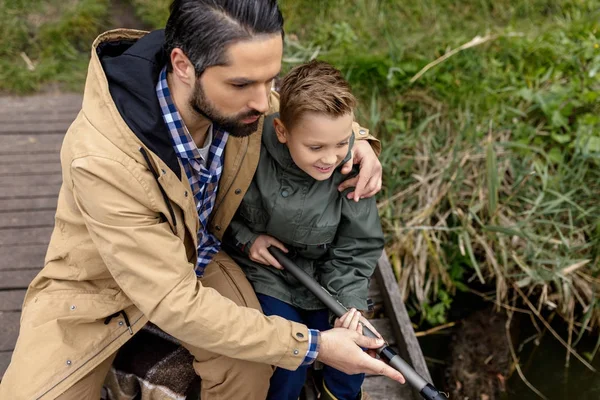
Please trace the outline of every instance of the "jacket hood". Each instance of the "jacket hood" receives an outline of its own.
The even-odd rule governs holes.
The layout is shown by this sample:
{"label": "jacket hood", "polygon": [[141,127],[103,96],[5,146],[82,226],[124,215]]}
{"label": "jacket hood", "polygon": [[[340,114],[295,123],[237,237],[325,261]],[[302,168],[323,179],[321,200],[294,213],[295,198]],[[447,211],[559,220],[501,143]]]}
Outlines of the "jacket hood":
{"label": "jacket hood", "polygon": [[[112,102],[119,115],[111,115],[115,119],[121,119],[142,143],[155,154],[181,179],[181,172],[171,140],[168,128],[164,122],[160,105],[156,93],[156,86],[160,72],[167,62],[167,55],[164,49],[164,30],[149,32],[120,29],[107,32],[99,36],[94,43],[85,93],[87,97],[100,95],[100,99],[86,102],[84,97],[84,112],[87,104],[98,110],[98,102]],[[114,125],[103,125],[102,133],[116,136],[109,131],[116,129]],[[95,91],[89,90],[88,86],[98,86]],[[122,121],[112,121],[118,126]]]}

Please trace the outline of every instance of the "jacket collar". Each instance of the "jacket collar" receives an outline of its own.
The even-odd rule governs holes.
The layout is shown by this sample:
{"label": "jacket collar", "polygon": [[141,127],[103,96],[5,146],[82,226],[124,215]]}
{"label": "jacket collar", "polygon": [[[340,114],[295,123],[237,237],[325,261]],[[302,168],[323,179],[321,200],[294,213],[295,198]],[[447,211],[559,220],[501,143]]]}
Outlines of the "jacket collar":
{"label": "jacket collar", "polygon": [[167,61],[166,54],[163,48],[165,33],[161,30],[150,32],[125,29],[118,29],[103,33],[94,41],[84,95],[82,111],[93,126],[117,147],[135,159],[143,161],[139,149],[143,146],[149,150],[155,166],[172,170],[177,177],[181,180],[181,169],[170,139],[168,130],[163,120],[155,89],[160,71]]}
{"label": "jacket collar", "polygon": [[167,56],[164,50],[164,30],[158,30],[149,33],[135,42],[128,39],[117,39],[100,43],[96,49],[106,77],[111,97],[122,118],[134,134],[154,153],[181,179],[181,171],[170,137],[168,129],[163,120],[161,108],[156,95],[156,85],[159,78],[160,72],[167,62]]}

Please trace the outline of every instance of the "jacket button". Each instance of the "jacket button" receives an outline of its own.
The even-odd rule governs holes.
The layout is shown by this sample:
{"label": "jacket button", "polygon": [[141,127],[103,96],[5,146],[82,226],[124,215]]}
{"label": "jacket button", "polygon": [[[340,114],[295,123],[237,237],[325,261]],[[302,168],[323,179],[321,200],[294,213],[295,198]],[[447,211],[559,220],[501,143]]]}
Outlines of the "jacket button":
{"label": "jacket button", "polygon": [[75,305],[71,305],[70,308],[71,310],[75,310],[76,308],[76,306]]}
{"label": "jacket button", "polygon": [[293,352],[294,355],[298,355],[299,354],[299,350],[297,349],[296,348]]}
{"label": "jacket button", "polygon": [[286,198],[290,195],[289,194],[288,190],[285,189],[281,191],[281,196],[285,198]]}
{"label": "jacket button", "polygon": [[367,133],[365,129],[360,129],[359,132],[360,135],[365,135]]}
{"label": "jacket button", "polygon": [[235,194],[238,194],[238,196],[241,192],[241,188],[240,190],[239,188],[235,190]]}
{"label": "jacket button", "polygon": [[67,360],[66,363],[66,365],[70,366],[72,364],[71,360]]}
{"label": "jacket button", "polygon": [[297,334],[296,332],[296,337],[300,339],[304,338],[304,335],[302,333],[298,332]]}
{"label": "jacket button", "polygon": [[188,195],[188,191],[185,191],[184,194],[184,195],[187,199]]}
{"label": "jacket button", "polygon": [[221,229],[220,225],[216,225],[215,228],[216,231],[220,231]]}
{"label": "jacket button", "polygon": [[163,169],[161,170],[163,175],[166,175],[166,171]]}

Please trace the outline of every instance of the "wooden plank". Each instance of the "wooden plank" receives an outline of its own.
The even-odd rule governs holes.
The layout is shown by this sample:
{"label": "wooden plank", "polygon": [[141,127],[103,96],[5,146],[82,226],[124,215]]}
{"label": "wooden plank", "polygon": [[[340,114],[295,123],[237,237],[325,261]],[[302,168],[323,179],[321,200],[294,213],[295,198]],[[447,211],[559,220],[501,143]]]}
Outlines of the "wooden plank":
{"label": "wooden plank", "polygon": [[5,212],[12,212],[28,210],[56,210],[57,204],[57,195],[44,197],[31,197],[20,199],[4,199],[0,198],[0,213]]}
{"label": "wooden plank", "polygon": [[[375,274],[376,278],[379,282],[382,292],[386,312],[386,316],[390,318],[393,330],[398,341],[397,346],[400,356],[415,369],[416,372],[428,382],[432,382],[424,357],[407,312],[396,280],[385,250],[379,259]],[[413,390],[413,400],[421,399],[417,390]]]}
{"label": "wooden plank", "polygon": [[6,135],[10,134],[21,135],[37,135],[58,134],[62,134],[64,135],[73,121],[72,119],[67,120],[51,121],[45,119],[41,121],[31,121],[27,122],[23,121],[17,122],[0,122],[0,135]]}
{"label": "wooden plank", "polygon": [[17,311],[21,310],[23,301],[25,296],[26,290],[22,289],[17,290],[12,290],[0,291],[0,312],[13,311]]}
{"label": "wooden plank", "polygon": [[34,164],[22,159],[20,163],[10,164],[1,164],[1,158],[0,161],[0,176],[18,176],[43,175],[60,174],[62,170],[59,158],[58,154],[55,161]]}
{"label": "wooden plank", "polygon": [[[377,279],[372,278],[369,285],[368,297],[372,300],[374,304],[378,304],[382,302],[382,298],[381,291]],[[0,204],[0,210],[2,209]]]}
{"label": "wooden plank", "polygon": [[[20,110],[13,111],[15,116],[8,115],[0,110],[0,135],[11,133],[30,133],[45,134],[50,132],[57,133],[65,133],[73,122],[76,120],[79,110],[68,109],[59,111],[47,111],[41,112],[37,115],[31,115],[31,113],[25,112],[21,114]],[[44,124],[48,124],[53,129],[44,128]]]}
{"label": "wooden plank", "polygon": [[10,362],[12,354],[12,350],[7,352],[0,352],[0,382]]}
{"label": "wooden plank", "polygon": [[49,165],[60,165],[60,153],[57,151],[51,152],[37,154],[33,156],[29,156],[25,159],[23,155],[17,154],[0,154],[0,165],[4,166],[11,165],[14,167],[16,165],[20,165],[24,164],[31,165],[31,168],[43,168],[38,164]]}
{"label": "wooden plank", "polygon": [[42,186],[40,185],[48,186],[52,185],[54,186],[62,184],[62,175],[59,171],[59,173],[38,175],[32,175],[27,177],[13,176],[0,176],[0,186],[3,190],[3,192],[10,192],[12,187],[29,186]]}
{"label": "wooden plank", "polygon": [[26,289],[33,279],[39,272],[42,268],[21,269],[14,270],[0,270],[0,290],[11,290]]}
{"label": "wooden plank", "polygon": [[5,351],[12,351],[16,342],[19,330],[20,320],[20,312],[0,312],[0,352]]}
{"label": "wooden plank", "polygon": [[404,400],[413,398],[412,390],[408,384],[400,384],[386,377],[380,376],[367,376],[363,384],[362,389],[366,392],[375,400]]}
{"label": "wooden plank", "polygon": [[393,332],[392,326],[389,318],[382,318],[378,319],[370,319],[369,321],[373,326],[388,343],[389,345],[394,346],[396,343],[396,338]]}
{"label": "wooden plank", "polygon": [[0,154],[24,154],[40,152],[41,153],[56,152],[60,151],[64,136],[64,132],[58,133],[39,135],[30,134],[26,135],[10,134],[0,135]]}
{"label": "wooden plank", "polygon": [[25,123],[42,125],[49,122],[53,123],[60,122],[66,123],[68,125],[75,119],[79,111],[79,109],[70,108],[65,110],[54,110],[42,111],[38,114],[33,116],[29,113],[23,113],[20,111],[13,111],[13,114],[7,114],[1,111],[0,112],[0,125],[5,123],[10,124]]}
{"label": "wooden plank", "polygon": [[0,247],[15,245],[22,245],[20,246],[38,244],[48,244],[53,228],[49,227],[32,228],[6,229],[0,229]]}
{"label": "wooden plank", "polygon": [[0,271],[5,270],[10,270],[34,268],[40,268],[44,266],[44,261],[48,246],[49,236],[47,237],[46,243],[30,245],[4,246],[0,246]]}
{"label": "wooden plank", "polygon": [[35,186],[31,185],[23,186],[15,186],[8,188],[3,188],[0,192],[0,199],[19,199],[28,198],[32,196],[43,197],[58,196],[60,188],[60,183],[56,183],[51,185],[43,185]]}
{"label": "wooden plank", "polygon": [[[71,116],[74,119],[81,109],[81,105],[74,104],[70,104],[60,107],[52,109],[46,108],[40,108],[32,111],[30,106],[26,106],[24,107],[17,104],[12,104],[8,107],[4,108],[0,105],[0,121],[19,121],[44,120],[53,117],[58,118],[62,117],[63,118]],[[2,103],[4,97],[0,97],[0,104]],[[11,119],[11,115],[14,115],[13,119]]]}
{"label": "wooden plank", "polygon": [[14,211],[9,213],[5,212],[0,212],[0,227],[3,229],[12,228],[35,227],[49,226],[50,227],[54,226],[55,209],[48,210],[42,210]]}
{"label": "wooden plank", "polygon": [[4,115],[11,115],[12,112],[17,111],[23,114],[32,114],[32,118],[40,119],[39,114],[58,113],[77,110],[81,109],[83,96],[80,94],[55,93],[51,94],[46,93],[27,96],[0,96],[0,109]]}

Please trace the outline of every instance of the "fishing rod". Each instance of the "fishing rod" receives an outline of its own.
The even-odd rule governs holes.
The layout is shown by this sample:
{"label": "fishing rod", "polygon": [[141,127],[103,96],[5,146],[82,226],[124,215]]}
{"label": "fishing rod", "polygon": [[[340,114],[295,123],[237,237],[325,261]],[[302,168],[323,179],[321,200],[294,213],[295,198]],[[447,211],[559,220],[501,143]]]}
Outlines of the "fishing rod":
{"label": "fishing rod", "polygon": [[[324,288],[314,279],[287,257],[283,251],[271,245],[268,249],[284,268],[288,272],[304,285],[308,289],[329,309],[338,317],[342,316],[349,310],[338,301]],[[381,347],[376,350],[380,357],[384,359],[388,364],[400,372],[411,386],[417,389],[424,400],[447,400],[446,395],[442,392],[438,391],[434,386],[426,381],[386,343]],[[378,338],[378,336],[366,326],[363,326],[363,335],[372,338]]]}

